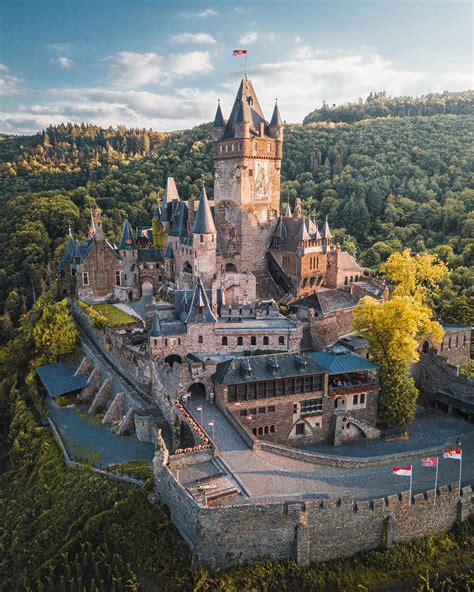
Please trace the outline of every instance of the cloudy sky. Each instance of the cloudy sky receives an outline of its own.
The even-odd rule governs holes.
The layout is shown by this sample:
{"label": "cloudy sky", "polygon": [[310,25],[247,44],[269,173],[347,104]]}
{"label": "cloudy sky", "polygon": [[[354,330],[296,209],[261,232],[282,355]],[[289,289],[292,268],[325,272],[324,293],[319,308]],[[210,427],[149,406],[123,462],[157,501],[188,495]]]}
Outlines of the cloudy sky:
{"label": "cloudy sky", "polygon": [[234,1],[128,0],[0,0],[0,132],[31,133],[61,121],[90,122],[105,126],[127,125],[164,130],[185,129],[213,118],[218,97],[227,117],[244,67],[244,59],[231,56],[234,48],[248,49],[248,71],[267,117],[277,96],[284,120],[297,123],[324,100],[335,104],[364,97],[371,91],[416,95],[433,91],[473,89],[472,52],[472,3],[468,0],[248,0]]}

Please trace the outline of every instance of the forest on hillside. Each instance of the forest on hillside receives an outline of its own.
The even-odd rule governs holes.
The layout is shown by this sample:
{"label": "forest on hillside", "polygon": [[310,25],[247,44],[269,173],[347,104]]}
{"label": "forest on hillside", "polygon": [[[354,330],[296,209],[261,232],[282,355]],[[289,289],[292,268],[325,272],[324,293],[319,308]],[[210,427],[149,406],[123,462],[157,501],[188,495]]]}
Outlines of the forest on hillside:
{"label": "forest on hillside", "polygon": [[[450,306],[449,320],[467,321],[466,315],[456,316],[456,308],[467,310],[473,291],[474,182],[473,177],[474,136],[474,114],[456,114],[379,117],[348,123],[323,122],[309,125],[286,125],[282,171],[282,207],[301,196],[304,212],[315,216],[320,223],[328,215],[333,233],[343,247],[356,255],[364,265],[374,270],[393,252],[407,246],[416,252],[430,250],[446,262],[451,271],[440,298],[444,306]],[[210,123],[186,131],[162,134],[144,130],[102,129],[95,126],[63,124],[31,137],[0,137],[0,293],[1,335],[8,333],[21,314],[54,277],[54,263],[58,261],[69,227],[80,239],[86,236],[89,209],[97,204],[104,211],[104,228],[112,241],[117,241],[123,219],[127,216],[135,228],[149,225],[152,208],[161,197],[167,175],[174,175],[182,199],[196,199],[203,178],[211,197],[213,182]]]}
{"label": "forest on hillside", "polygon": [[432,93],[418,97],[405,96],[395,97],[387,96],[385,91],[375,93],[371,92],[365,99],[360,98],[358,102],[346,103],[339,105],[323,103],[322,107],[314,110],[304,118],[303,124],[322,122],[349,123],[365,119],[381,117],[418,116],[429,116],[443,114],[470,115],[474,114],[474,90],[455,92]]}

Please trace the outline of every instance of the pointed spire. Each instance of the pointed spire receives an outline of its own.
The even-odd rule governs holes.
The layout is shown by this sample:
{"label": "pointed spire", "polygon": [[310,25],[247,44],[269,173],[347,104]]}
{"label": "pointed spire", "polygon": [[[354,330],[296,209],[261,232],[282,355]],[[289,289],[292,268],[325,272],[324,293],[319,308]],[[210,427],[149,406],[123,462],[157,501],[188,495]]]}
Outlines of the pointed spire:
{"label": "pointed spire", "polygon": [[311,236],[309,234],[306,226],[306,222],[304,218],[301,218],[300,221],[297,234],[298,240],[299,241],[307,241],[311,240]]}
{"label": "pointed spire", "polygon": [[322,237],[323,238],[327,240],[328,240],[332,239],[332,235],[329,226],[328,221],[328,217],[326,214],[325,224],[323,228]]}
{"label": "pointed spire", "polygon": [[285,217],[292,217],[293,215],[291,209],[289,201],[288,203],[285,212]]}
{"label": "pointed spire", "polygon": [[185,316],[185,323],[208,322],[216,322],[217,320],[213,313],[205,290],[199,275],[194,288],[188,314]]}
{"label": "pointed spire", "polygon": [[80,262],[82,258],[82,254],[80,248],[80,244],[78,240],[76,239],[74,240],[73,238],[74,242],[73,258],[80,260],[77,262]]}
{"label": "pointed spire", "polygon": [[174,257],[172,245],[171,241],[169,241],[166,248],[164,255],[164,258],[167,259],[173,259]]}
{"label": "pointed spire", "polygon": [[205,188],[204,181],[199,203],[193,227],[193,234],[216,234],[216,229],[210,206],[208,200]]}
{"label": "pointed spire", "polygon": [[133,250],[137,248],[135,238],[127,218],[125,219],[122,232],[121,239],[119,245],[119,249],[124,250]]}
{"label": "pointed spire", "polygon": [[150,333],[150,337],[156,337],[160,335],[160,322],[157,310],[155,310],[153,314],[152,324],[151,326]]}
{"label": "pointed spire", "polygon": [[319,226],[316,224],[315,238],[316,240],[320,240],[321,238],[321,234],[319,230]]}
{"label": "pointed spire", "polygon": [[271,128],[272,127],[280,126],[282,125],[282,121],[279,110],[278,106],[277,99],[275,101],[275,105],[270,123]]}
{"label": "pointed spire", "polygon": [[293,215],[294,218],[300,218],[302,214],[302,203],[300,198],[296,198],[295,203],[295,205]]}
{"label": "pointed spire", "polygon": [[163,195],[162,208],[162,215],[161,222],[168,222],[168,204],[175,200],[179,200],[179,196],[174,179],[173,177],[169,176],[167,179],[165,191]]}
{"label": "pointed spire", "polygon": [[237,93],[231,113],[226,125],[224,137],[229,138],[235,137],[236,130],[235,127],[237,123],[244,123],[248,124],[251,131],[258,135],[261,123],[265,123],[265,119],[254,90],[251,81],[246,79],[242,79]]}
{"label": "pointed spire", "polygon": [[220,104],[220,100],[218,100],[218,105],[213,125],[214,128],[221,128],[225,127],[225,123]]}
{"label": "pointed spire", "polygon": [[68,235],[70,239],[73,239],[73,236],[72,231],[70,226],[69,225],[68,231]]}

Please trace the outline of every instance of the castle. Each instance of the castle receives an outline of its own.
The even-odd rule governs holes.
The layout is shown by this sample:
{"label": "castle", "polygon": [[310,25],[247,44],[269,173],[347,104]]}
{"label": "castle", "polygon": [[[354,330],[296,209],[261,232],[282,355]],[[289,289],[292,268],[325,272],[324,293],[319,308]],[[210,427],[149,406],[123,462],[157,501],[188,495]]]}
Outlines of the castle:
{"label": "castle", "polygon": [[[372,424],[376,422],[378,390],[375,365],[342,347],[332,353],[339,361],[337,374],[301,350],[320,350],[351,331],[353,307],[364,294],[383,296],[384,287],[369,279],[354,258],[335,244],[327,218],[321,226],[303,213],[300,199],[280,213],[280,177],[284,128],[277,103],[269,123],[265,118],[250,80],[242,79],[228,120],[225,120],[219,103],[213,124],[214,201],[208,199],[204,185],[197,203],[181,200],[173,177],[168,177],[161,205],[154,210],[151,227],[134,231],[125,219],[119,246],[112,245],[104,235],[100,209],[92,212],[88,239],[83,245],[71,235],[59,266],[65,293],[88,303],[119,302],[132,306],[145,297],[160,296],[160,304],[146,307],[143,321],[149,326],[148,351],[151,358],[172,365],[201,366],[200,379],[207,392],[214,392],[217,403],[228,408],[252,435],[282,442],[293,440],[300,442],[340,439],[335,433],[335,410],[351,413],[354,430],[346,429],[344,439],[373,436]],[[275,413],[273,421],[264,425],[255,420],[266,412]],[[293,314],[281,315],[278,304],[288,304]],[[266,405],[251,405],[251,399],[266,398]],[[331,364],[327,355],[322,363]],[[242,411],[243,401],[250,401]]]}

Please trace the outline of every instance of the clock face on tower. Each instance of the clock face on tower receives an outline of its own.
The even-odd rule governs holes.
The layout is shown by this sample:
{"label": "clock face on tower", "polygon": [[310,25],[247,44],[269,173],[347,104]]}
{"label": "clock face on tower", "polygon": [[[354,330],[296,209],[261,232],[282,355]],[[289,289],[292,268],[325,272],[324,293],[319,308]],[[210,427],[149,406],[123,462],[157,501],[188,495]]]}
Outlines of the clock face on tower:
{"label": "clock face on tower", "polygon": [[264,200],[268,199],[269,189],[268,161],[261,161],[257,160],[255,164],[255,183],[254,187],[255,191],[255,198],[258,200]]}

